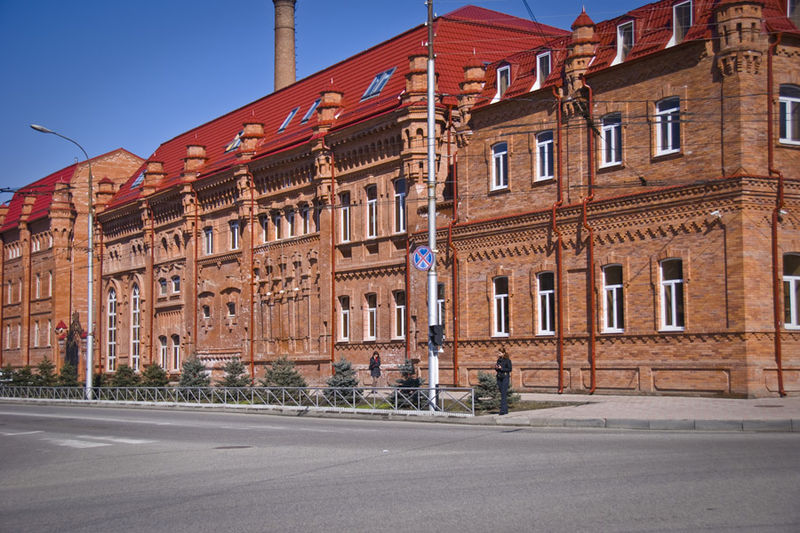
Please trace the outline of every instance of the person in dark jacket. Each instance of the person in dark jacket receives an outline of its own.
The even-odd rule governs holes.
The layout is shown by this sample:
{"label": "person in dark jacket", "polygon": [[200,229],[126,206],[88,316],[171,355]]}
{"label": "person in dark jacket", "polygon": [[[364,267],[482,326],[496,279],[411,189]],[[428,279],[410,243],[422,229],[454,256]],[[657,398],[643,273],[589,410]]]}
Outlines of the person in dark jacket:
{"label": "person in dark jacket", "polygon": [[380,357],[378,352],[374,351],[370,359],[369,364],[370,375],[371,375],[373,381],[372,386],[376,386],[381,375],[381,368],[380,370],[381,362]]}
{"label": "person in dark jacket", "polygon": [[498,352],[498,358],[495,366],[497,383],[501,396],[501,402],[499,414],[504,415],[508,414],[508,391],[510,379],[510,374],[512,370],[512,363],[506,349],[501,347]]}

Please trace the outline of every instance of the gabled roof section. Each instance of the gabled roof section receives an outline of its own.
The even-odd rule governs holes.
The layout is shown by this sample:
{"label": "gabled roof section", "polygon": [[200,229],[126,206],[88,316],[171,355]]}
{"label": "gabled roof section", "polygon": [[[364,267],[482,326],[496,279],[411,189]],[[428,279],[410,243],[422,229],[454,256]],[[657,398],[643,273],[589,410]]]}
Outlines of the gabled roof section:
{"label": "gabled roof section", "polygon": [[[663,0],[639,7],[617,17],[595,24],[596,52],[586,74],[595,73],[610,67],[617,53],[617,25],[634,20],[634,45],[620,66],[633,60],[651,55],[665,49],[673,35],[673,6],[686,0]],[[502,99],[507,99],[520,96],[529,92],[536,78],[536,55],[547,50],[551,50],[551,72],[540,89],[559,84],[567,55],[568,47],[572,44],[572,35],[554,38],[535,48],[511,55],[487,65],[486,82],[475,109],[489,105],[497,91],[496,70],[504,61],[512,65],[512,82]],[[711,39],[715,37],[714,7],[727,0],[692,0],[693,16],[692,25],[679,45],[691,41]],[[763,16],[765,23],[765,31],[790,33],[800,35],[799,31],[786,16],[785,0],[753,0],[763,4]],[[583,11],[573,24],[573,29],[580,25],[591,25],[593,20]]]}
{"label": "gabled roof section", "polygon": [[[199,179],[232,166],[237,160],[236,150],[225,154],[225,148],[242,128],[245,122],[263,123],[265,135],[257,147],[256,158],[302,144],[310,139],[317,121],[315,112],[306,122],[297,118],[307,111],[326,89],[333,85],[343,92],[343,102],[332,132],[396,108],[405,89],[409,65],[408,57],[427,41],[427,28],[423,24],[207,123],[186,132],[162,144],[149,159],[164,162],[166,177],[158,186],[159,191],[179,185],[187,145],[205,146],[207,159]],[[437,18],[434,23],[436,35],[435,45],[439,92],[446,103],[455,103],[463,73],[463,66],[476,56],[482,61],[495,61],[512,51],[528,49],[556,35],[565,35],[565,31],[474,6],[467,6]],[[139,190],[133,187],[133,176],[112,200],[108,207],[115,207],[138,198]],[[377,75],[395,68],[377,95],[361,99]],[[278,131],[290,111],[298,106],[299,110],[283,131]]]}
{"label": "gabled roof section", "polygon": [[26,196],[31,196],[35,198],[28,221],[32,221],[46,216],[52,202],[52,194],[57,182],[70,183],[77,167],[81,163],[75,163],[36,181],[17,190],[8,205],[8,211],[2,227],[0,227],[0,233],[17,227],[21,219],[24,201]]}

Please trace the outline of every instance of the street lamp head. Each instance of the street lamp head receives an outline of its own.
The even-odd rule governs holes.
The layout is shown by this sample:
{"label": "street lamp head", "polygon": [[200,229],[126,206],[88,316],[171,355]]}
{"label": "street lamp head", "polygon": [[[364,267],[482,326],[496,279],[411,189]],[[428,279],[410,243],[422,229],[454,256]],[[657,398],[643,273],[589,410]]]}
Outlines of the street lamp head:
{"label": "street lamp head", "polygon": [[30,127],[35,130],[44,133],[54,133],[53,131],[43,126],[35,124],[30,124]]}

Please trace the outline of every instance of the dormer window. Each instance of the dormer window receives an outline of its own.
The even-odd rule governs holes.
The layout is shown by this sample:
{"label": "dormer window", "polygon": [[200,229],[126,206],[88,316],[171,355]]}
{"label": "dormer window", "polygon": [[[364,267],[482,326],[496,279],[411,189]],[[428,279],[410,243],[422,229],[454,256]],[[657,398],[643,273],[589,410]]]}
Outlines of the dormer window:
{"label": "dormer window", "polygon": [[686,1],[673,6],[673,34],[671,39],[667,45],[669,47],[681,43],[684,39],[693,22],[692,11],[692,1]]}
{"label": "dormer window", "polygon": [[798,29],[800,29],[800,0],[787,0],[787,16]]}
{"label": "dormer window", "polygon": [[142,172],[134,181],[131,185],[131,189],[137,188],[138,187],[143,183],[144,177],[144,172]]}
{"label": "dormer window", "polygon": [[308,122],[317,108],[321,101],[321,99],[317,98],[314,102],[303,117],[301,121],[301,124]]}
{"label": "dormer window", "polygon": [[634,44],[634,21],[629,21],[617,26],[617,55],[611,65],[615,65],[624,61],[630,52]]}
{"label": "dormer window", "polygon": [[511,81],[511,74],[509,65],[505,65],[497,68],[497,93],[495,99],[495,101],[503,97],[505,93],[510,85]]}
{"label": "dormer window", "polygon": [[240,146],[241,142],[241,136],[245,132],[241,129],[236,135],[232,141],[225,147],[225,154],[235,150]]}
{"label": "dormer window", "polygon": [[278,133],[283,132],[289,124],[299,109],[299,107],[295,107],[295,108],[291,110],[281,125],[278,130]]}
{"label": "dormer window", "polygon": [[396,67],[391,68],[376,75],[361,98],[362,101],[378,95],[383,89],[393,73],[396,69]]}
{"label": "dormer window", "polygon": [[536,80],[533,86],[532,90],[537,90],[543,87],[544,84],[551,71],[551,55],[550,50],[546,52],[537,55],[536,66]]}

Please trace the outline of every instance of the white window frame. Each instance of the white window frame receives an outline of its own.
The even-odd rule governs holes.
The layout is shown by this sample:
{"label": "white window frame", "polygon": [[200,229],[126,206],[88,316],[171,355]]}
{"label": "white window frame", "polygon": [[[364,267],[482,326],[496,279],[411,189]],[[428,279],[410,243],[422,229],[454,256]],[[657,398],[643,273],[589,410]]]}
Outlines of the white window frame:
{"label": "white window frame", "polygon": [[116,291],[112,287],[109,291],[107,298],[107,335],[106,339],[107,357],[107,371],[112,372],[116,371],[117,347],[116,338],[117,340],[117,304]]}
{"label": "white window frame", "polygon": [[502,65],[496,69],[496,79],[497,91],[493,102],[497,101],[504,96],[511,84],[511,70],[510,65]]}
{"label": "white window frame", "polygon": [[131,293],[131,365],[134,370],[138,371],[140,367],[141,333],[141,302],[140,291],[138,284],[134,284]]}
{"label": "white window frame", "polygon": [[178,293],[180,293],[181,289],[181,285],[180,276],[176,275],[171,277],[171,290],[173,294]]}
{"label": "white window frame", "polygon": [[[683,331],[685,328],[685,282],[683,274],[683,261],[678,258],[671,258],[660,261],[659,265],[661,312],[661,331]],[[681,269],[681,277],[674,279],[664,279],[664,272],[665,265],[671,262],[679,262]]]}
{"label": "white window frame", "polygon": [[167,278],[161,278],[158,280],[159,286],[159,296],[163,296],[167,295],[168,291],[168,283],[166,279]]}
{"label": "white window frame", "polygon": [[[537,311],[538,315],[537,330],[538,335],[555,335],[555,273],[551,271],[547,271],[538,273],[536,278],[537,286]],[[548,288],[543,288],[543,280],[545,276],[552,276],[552,289]]]}
{"label": "white window frame", "polygon": [[366,317],[365,340],[375,340],[377,336],[377,293],[369,293],[365,295]]}
{"label": "white window frame", "polygon": [[205,255],[214,255],[214,241],[213,228],[207,226],[204,230],[204,245]]}
{"label": "white window frame", "polygon": [[[692,0],[687,1],[678,3],[673,6],[673,12],[672,23],[673,31],[672,36],[667,45],[668,48],[684,41],[686,35],[693,24],[693,9]],[[679,22],[678,10],[680,8],[688,6],[689,12],[689,19],[688,24],[684,29],[683,35],[678,36],[678,30],[684,27]]]}
{"label": "white window frame", "polygon": [[800,330],[800,275],[796,274],[786,274],[787,266],[787,257],[793,257],[800,261],[800,253],[786,253],[783,257],[783,287],[784,309],[784,328],[790,330]]}
{"label": "white window frame", "polygon": [[299,110],[299,107],[294,107],[289,113],[279,128],[277,132],[280,133],[284,131],[286,129],[293,118]]}
{"label": "white window frame", "polygon": [[[534,91],[540,89],[544,86],[545,81],[550,74],[552,69],[552,64],[551,53],[549,50],[545,52],[537,54],[536,59],[536,80],[531,90]],[[545,66],[546,64],[546,68],[542,68]]]}
{"label": "white window frame", "polygon": [[554,148],[554,136],[552,130],[547,130],[536,135],[537,172],[536,177],[536,181],[541,181],[554,179],[555,175]]}
{"label": "white window frame", "polygon": [[51,344],[52,334],[52,320],[48,318],[47,323],[47,328],[46,335],[47,333],[46,342],[46,346],[49,347],[53,344]]}
{"label": "white window frame", "polygon": [[303,124],[309,121],[314,112],[317,108],[321,101],[321,99],[317,98],[312,104],[301,120],[300,124]]}
{"label": "white window frame", "polygon": [[393,67],[389,69],[377,74],[365,91],[361,98],[362,101],[379,95],[397,68]]}
{"label": "white window frame", "polygon": [[[622,265],[618,264],[610,264],[603,267],[603,331],[607,333],[620,333],[624,332],[624,298],[623,269]],[[610,269],[619,269],[620,278],[619,283],[609,283],[609,277]]]}
{"label": "white window frame", "polygon": [[273,235],[276,241],[283,239],[282,232],[282,216],[280,212],[275,212],[272,216],[272,222],[274,230]]}
{"label": "white window frame", "polygon": [[161,368],[168,371],[168,353],[167,336],[159,336],[159,344],[160,364]]}
{"label": "white window frame", "polygon": [[342,192],[339,196],[341,206],[340,207],[340,242],[345,243],[350,242],[351,238],[350,215],[350,204],[351,198],[349,192]]}
{"label": "white window frame", "polygon": [[621,113],[616,112],[606,115],[601,120],[601,141],[600,145],[601,149],[601,168],[620,165],[622,164],[622,126]]}
{"label": "white window frame", "polygon": [[229,221],[230,241],[230,250],[239,250],[239,234],[240,226],[238,220]]}
{"label": "white window frame", "polygon": [[295,211],[293,210],[289,210],[286,212],[287,234],[287,238],[291,238],[296,236]]}
{"label": "white window frame", "polygon": [[[493,306],[492,337],[508,337],[510,333],[510,278],[507,276],[498,276],[492,279]],[[504,293],[500,283],[502,280],[505,284],[505,288]]]}
{"label": "white window frame", "polygon": [[41,277],[40,273],[37,273],[35,279],[35,299],[39,299],[41,295]]}
{"label": "white window frame", "polygon": [[446,318],[446,307],[445,284],[443,283],[437,283],[437,305],[436,312],[437,310],[436,319],[438,325],[444,325]]}
{"label": "white window frame", "polygon": [[366,188],[365,192],[367,199],[367,218],[366,223],[367,229],[367,233],[366,237],[369,239],[376,238],[378,235],[377,227],[378,229],[378,204],[377,185],[371,185]]}
{"label": "white window frame", "polygon": [[33,345],[34,349],[39,347],[39,341],[40,333],[39,322],[35,320],[34,324]]}
{"label": "white window frame", "polygon": [[406,335],[406,311],[407,305],[406,294],[404,290],[393,291],[394,324],[393,339],[405,339]]}
{"label": "white window frame", "polygon": [[340,307],[339,320],[339,341],[344,342],[349,341],[350,325],[350,300],[349,296],[341,296],[338,298]]}
{"label": "white window frame", "polygon": [[302,234],[305,235],[310,233],[310,215],[311,211],[309,205],[304,205],[300,208],[301,228]]}
{"label": "white window frame", "polygon": [[787,19],[788,17],[799,30],[800,28],[800,0],[787,0]]}
{"label": "white window frame", "polygon": [[227,317],[231,318],[236,316],[236,303],[234,302],[227,302],[226,305],[227,313]]}
{"label": "white window frame", "polygon": [[172,363],[171,368],[174,371],[178,371],[180,368],[180,338],[177,334],[173,334],[171,337],[172,357],[171,360]]}
{"label": "white window frame", "polygon": [[[630,20],[620,24],[617,26],[616,35],[616,48],[617,50],[615,58],[611,64],[611,66],[621,63],[627,58],[635,44],[635,32],[634,21]],[[630,29],[630,43],[626,46],[625,38],[628,26]]]}
{"label": "white window frame", "polygon": [[406,223],[406,179],[400,178],[393,181],[394,193],[394,233],[401,233],[405,232],[407,228]]}
{"label": "white window frame", "polygon": [[491,191],[507,189],[509,180],[508,165],[508,142],[499,142],[491,146],[492,156],[492,175]]}
{"label": "white window frame", "polygon": [[262,243],[267,243],[269,239],[268,237],[269,223],[269,216],[264,214],[261,218],[262,238]]}
{"label": "white window frame", "polygon": [[52,271],[48,271],[48,297],[52,297],[53,283],[53,276]]}
{"label": "white window frame", "polygon": [[656,155],[659,156],[681,152],[681,120],[680,99],[677,97],[671,97],[662,100],[656,103],[656,114],[655,118],[656,134]]}
{"label": "white window frame", "polygon": [[201,308],[202,319],[210,319],[211,317],[211,313],[210,306],[208,305],[202,305]]}
{"label": "white window frame", "polygon": [[[800,145],[800,86],[786,84],[780,86],[779,107],[779,118],[780,122],[779,129],[779,141],[783,144]],[[796,94],[785,94],[790,92]]]}

